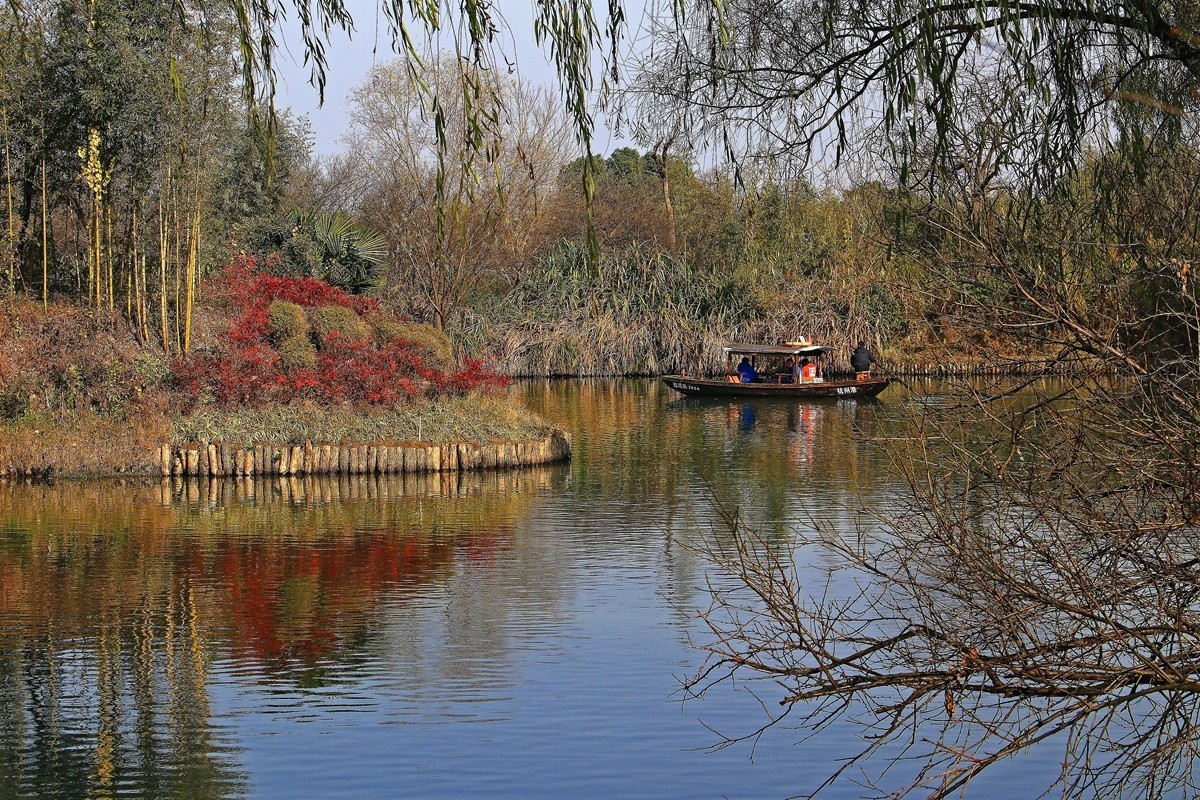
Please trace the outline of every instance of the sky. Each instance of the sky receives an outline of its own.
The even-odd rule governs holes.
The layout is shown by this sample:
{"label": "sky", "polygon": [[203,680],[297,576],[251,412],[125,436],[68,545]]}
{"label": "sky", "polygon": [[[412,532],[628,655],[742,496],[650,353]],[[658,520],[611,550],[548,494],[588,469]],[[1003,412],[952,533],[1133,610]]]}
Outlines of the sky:
{"label": "sky", "polygon": [[[341,32],[333,33],[327,52],[328,63],[324,106],[320,105],[317,89],[309,83],[309,68],[302,63],[304,54],[297,22],[292,19],[284,26],[283,45],[286,50],[279,57],[280,69],[276,100],[278,108],[290,107],[297,115],[307,115],[313,127],[315,155],[331,155],[342,150],[341,140],[350,122],[345,100],[348,93],[361,82],[373,65],[394,58],[386,22],[377,0],[346,0],[346,6],[355,21],[355,30],[351,39]],[[533,0],[495,0],[493,7],[501,13],[508,27],[500,40],[500,48],[516,62],[518,74],[528,81],[544,85],[556,85],[555,71],[533,36]],[[592,151],[605,154],[630,142],[615,136],[599,119]],[[625,0],[630,29],[637,29],[646,0]],[[605,4],[596,3],[602,11]]]}

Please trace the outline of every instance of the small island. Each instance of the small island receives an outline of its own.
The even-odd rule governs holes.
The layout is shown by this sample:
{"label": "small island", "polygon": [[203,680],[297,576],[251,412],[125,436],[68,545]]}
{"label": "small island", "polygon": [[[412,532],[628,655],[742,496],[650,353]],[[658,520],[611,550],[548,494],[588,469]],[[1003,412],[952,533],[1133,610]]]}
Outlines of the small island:
{"label": "small island", "polygon": [[373,298],[353,294],[318,278],[279,276],[252,256],[238,255],[205,288],[195,346],[186,354],[168,358],[158,349],[140,345],[134,332],[110,315],[76,307],[48,307],[17,301],[0,324],[0,347],[22,370],[9,370],[3,402],[9,422],[0,443],[0,477],[100,476],[104,475],[211,476],[378,474],[508,468],[567,460],[571,451],[570,437],[501,395],[509,380],[491,369],[483,359],[455,355],[450,339],[439,329],[386,312]]}

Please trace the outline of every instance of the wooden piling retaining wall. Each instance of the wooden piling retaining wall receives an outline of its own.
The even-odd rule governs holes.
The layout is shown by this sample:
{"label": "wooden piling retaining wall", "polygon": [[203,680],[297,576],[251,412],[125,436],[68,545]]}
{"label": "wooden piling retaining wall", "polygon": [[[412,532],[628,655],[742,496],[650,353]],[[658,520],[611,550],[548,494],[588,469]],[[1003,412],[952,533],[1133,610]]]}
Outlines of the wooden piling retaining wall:
{"label": "wooden piling retaining wall", "polygon": [[385,474],[503,469],[545,464],[568,460],[571,454],[571,436],[559,430],[544,437],[519,442],[497,441],[482,443],[459,442],[439,443],[424,442],[395,444],[386,442],[317,444],[311,442],[249,445],[202,441],[173,446],[165,444],[159,448],[157,470],[163,476],[194,476],[198,477]]}

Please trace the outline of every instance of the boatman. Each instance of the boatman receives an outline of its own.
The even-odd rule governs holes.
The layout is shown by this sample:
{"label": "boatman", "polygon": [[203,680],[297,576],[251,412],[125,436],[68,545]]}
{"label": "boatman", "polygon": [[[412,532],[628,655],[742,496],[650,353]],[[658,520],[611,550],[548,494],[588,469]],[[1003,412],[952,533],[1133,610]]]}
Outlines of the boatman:
{"label": "boatman", "polygon": [[748,356],[743,356],[737,367],[737,371],[740,377],[742,383],[751,383],[757,376],[757,372],[749,360]]}
{"label": "boatman", "polygon": [[870,378],[871,365],[877,361],[873,354],[866,346],[865,341],[860,340],[856,348],[852,353],[850,360],[851,367],[856,373],[856,380],[865,380]]}

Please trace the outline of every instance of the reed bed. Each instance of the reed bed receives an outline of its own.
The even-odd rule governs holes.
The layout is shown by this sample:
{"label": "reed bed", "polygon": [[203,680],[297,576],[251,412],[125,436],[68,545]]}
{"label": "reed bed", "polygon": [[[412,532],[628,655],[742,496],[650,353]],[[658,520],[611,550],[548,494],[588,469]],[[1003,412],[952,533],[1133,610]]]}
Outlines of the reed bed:
{"label": "reed bed", "polygon": [[730,342],[781,343],[803,338],[835,347],[826,364],[833,373],[850,373],[849,355],[858,341],[865,341],[893,374],[921,375],[1018,374],[1064,371],[1048,354],[1037,353],[991,334],[988,342],[974,340],[945,320],[938,329],[912,320],[897,299],[898,292],[869,281],[850,287],[841,286],[830,273],[788,278],[780,271],[703,270],[680,258],[635,246],[619,253],[606,253],[594,264],[582,248],[564,246],[534,266],[515,290],[498,297],[482,298],[457,321],[452,337],[468,353],[492,353],[496,370],[515,376],[623,376],[683,373],[718,374],[727,369],[720,345]]}
{"label": "reed bed", "polygon": [[537,264],[513,293],[482,300],[460,320],[453,338],[468,351],[493,353],[498,371],[518,376],[655,374],[693,365],[727,332],[741,330],[756,312],[750,287],[734,274],[697,270],[686,261],[635,246],[619,254],[604,254],[594,264],[582,248],[565,245]]}
{"label": "reed bed", "polygon": [[80,411],[68,417],[28,416],[20,420],[0,424],[0,476],[11,475],[34,477],[55,475],[118,474],[149,471],[148,455],[172,429],[167,417],[143,408],[135,424],[130,418]]}

